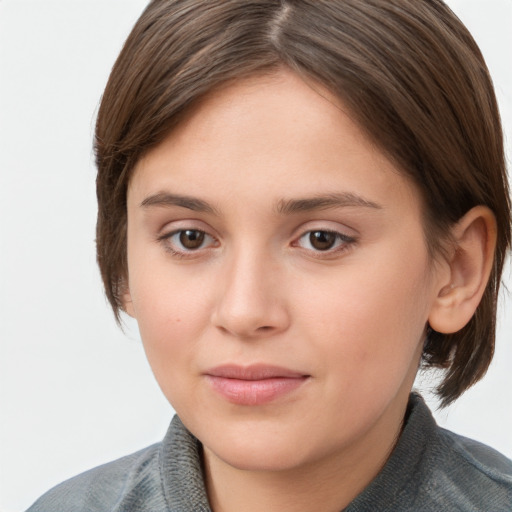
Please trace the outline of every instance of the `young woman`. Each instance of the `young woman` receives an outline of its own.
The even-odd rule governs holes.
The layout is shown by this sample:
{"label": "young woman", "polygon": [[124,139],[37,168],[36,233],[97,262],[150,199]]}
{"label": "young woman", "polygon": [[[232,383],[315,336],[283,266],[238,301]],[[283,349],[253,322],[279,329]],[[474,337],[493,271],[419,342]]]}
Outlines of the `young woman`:
{"label": "young woman", "polygon": [[500,122],[490,78],[478,48],[463,25],[440,0],[325,0],[161,0],[151,2],[133,29],[115,65],[103,97],[96,128],[98,214],[97,235],[98,259],[108,298],[118,319],[122,310],[137,320],[146,352],[157,381],[177,413],[163,442],[63,483],[35,503],[30,511],[71,510],[231,511],[508,510],[512,509],[512,463],[492,449],[438,428],[423,401],[411,391],[419,365],[445,369],[438,391],[444,405],[452,402],[483,376],[493,356],[496,304],[503,265],[511,240],[511,218]]}

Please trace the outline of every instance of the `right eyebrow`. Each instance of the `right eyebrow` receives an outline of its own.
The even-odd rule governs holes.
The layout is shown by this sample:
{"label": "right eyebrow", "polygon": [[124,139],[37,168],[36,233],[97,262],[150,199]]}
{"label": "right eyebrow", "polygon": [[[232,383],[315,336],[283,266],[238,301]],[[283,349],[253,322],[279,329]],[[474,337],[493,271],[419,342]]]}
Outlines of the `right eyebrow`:
{"label": "right eyebrow", "polygon": [[207,202],[200,199],[189,196],[180,195],[163,192],[157,193],[147,197],[140,203],[140,207],[144,208],[155,207],[164,207],[177,206],[195,211],[207,213],[216,213],[216,210],[209,204]]}
{"label": "right eyebrow", "polygon": [[300,212],[304,212],[316,210],[323,210],[331,208],[348,207],[359,207],[375,209],[379,210],[383,208],[381,205],[350,192],[344,192],[340,193],[333,193],[324,195],[320,195],[307,198],[282,200],[278,202],[277,207],[278,214],[291,214]]}

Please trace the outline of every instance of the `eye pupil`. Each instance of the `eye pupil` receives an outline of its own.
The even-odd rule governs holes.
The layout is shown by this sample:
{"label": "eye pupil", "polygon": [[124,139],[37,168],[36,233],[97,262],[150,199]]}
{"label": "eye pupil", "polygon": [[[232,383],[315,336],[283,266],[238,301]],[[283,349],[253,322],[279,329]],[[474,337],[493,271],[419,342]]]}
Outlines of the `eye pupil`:
{"label": "eye pupil", "polygon": [[180,233],[179,239],[181,244],[187,249],[195,249],[200,248],[204,241],[205,233],[197,230],[185,230]]}
{"label": "eye pupil", "polygon": [[332,248],[336,241],[337,234],[326,231],[315,231],[310,233],[309,237],[311,246],[318,250],[324,251]]}

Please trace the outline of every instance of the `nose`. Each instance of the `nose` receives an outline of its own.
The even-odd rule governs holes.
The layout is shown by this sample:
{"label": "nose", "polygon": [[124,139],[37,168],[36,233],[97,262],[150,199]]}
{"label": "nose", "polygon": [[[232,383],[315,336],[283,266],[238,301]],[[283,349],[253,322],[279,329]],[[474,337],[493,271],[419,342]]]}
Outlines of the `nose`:
{"label": "nose", "polygon": [[244,251],[232,257],[231,261],[226,261],[225,268],[219,276],[219,289],[218,299],[212,315],[212,323],[222,331],[236,337],[247,339],[271,336],[284,331],[289,327],[290,319],[282,285],[282,273],[268,255],[257,254],[253,251]]}

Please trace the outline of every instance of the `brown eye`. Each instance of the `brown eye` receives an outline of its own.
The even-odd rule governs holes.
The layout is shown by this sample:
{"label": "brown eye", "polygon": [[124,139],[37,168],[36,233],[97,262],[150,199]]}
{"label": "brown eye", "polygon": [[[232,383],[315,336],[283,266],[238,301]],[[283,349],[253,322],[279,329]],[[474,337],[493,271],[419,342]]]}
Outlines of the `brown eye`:
{"label": "brown eye", "polygon": [[205,233],[201,231],[197,230],[184,230],[179,232],[179,241],[183,248],[190,250],[198,249],[203,245],[205,238]]}
{"label": "brown eye", "polygon": [[356,243],[356,239],[341,232],[328,230],[317,229],[306,232],[293,243],[293,245],[306,249],[309,253],[318,253],[318,255],[325,252],[325,256],[330,255],[340,255],[346,250]]}
{"label": "brown eye", "polygon": [[219,247],[218,241],[211,235],[206,232],[199,229],[179,229],[172,232],[164,234],[158,238],[159,242],[167,252],[171,253],[174,257],[183,258],[189,257],[192,258],[207,254],[209,249]]}
{"label": "brown eye", "polygon": [[331,249],[335,244],[339,235],[335,233],[327,231],[312,231],[309,235],[309,242],[312,248],[321,251],[325,251]]}

